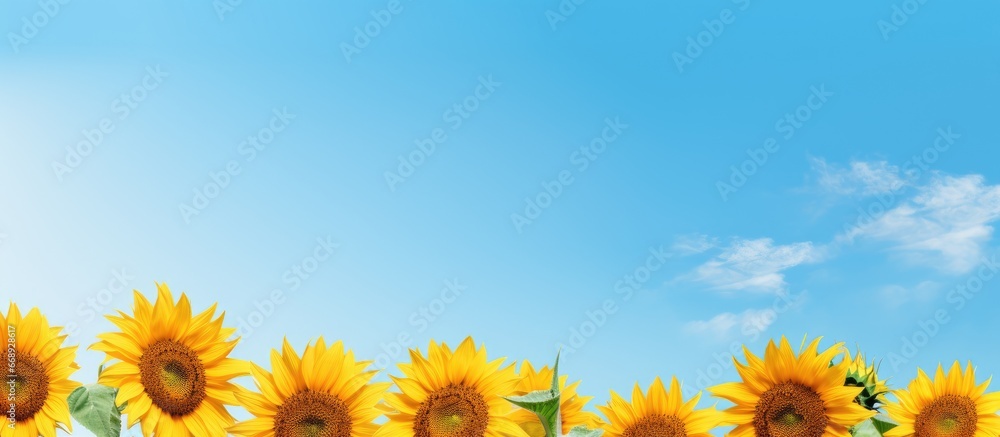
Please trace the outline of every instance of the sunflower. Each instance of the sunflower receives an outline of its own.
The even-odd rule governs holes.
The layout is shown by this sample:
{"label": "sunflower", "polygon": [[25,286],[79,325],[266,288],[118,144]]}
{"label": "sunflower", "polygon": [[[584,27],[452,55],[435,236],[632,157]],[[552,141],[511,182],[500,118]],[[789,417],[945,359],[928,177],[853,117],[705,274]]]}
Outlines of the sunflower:
{"label": "sunflower", "polygon": [[370,437],[379,426],[371,422],[382,414],[375,407],[391,383],[368,383],[377,371],[365,371],[372,361],[356,361],[352,351],[344,352],[343,344],[339,341],[328,347],[321,336],[315,345],[307,345],[301,359],[286,339],[281,352],[273,350],[270,357],[273,374],[255,364],[251,364],[254,381],[261,394],[243,390],[236,393],[237,400],[256,418],[238,424],[228,430],[233,434],[251,437]]}
{"label": "sunflower", "polygon": [[899,401],[887,404],[885,408],[893,420],[900,424],[885,434],[887,437],[904,436],[931,437],[972,437],[1000,435],[1000,416],[996,416],[1000,408],[1000,393],[994,392],[985,395],[989,380],[977,385],[973,368],[970,362],[963,373],[960,364],[956,361],[946,376],[941,365],[938,366],[933,382],[924,371],[918,369],[918,377],[910,383],[907,391],[899,390],[892,393]]}
{"label": "sunflower", "polygon": [[[580,381],[567,385],[568,377],[561,374],[559,384],[561,393],[560,408],[562,428],[562,434],[568,434],[573,427],[584,425],[592,429],[600,427],[601,421],[596,414],[582,410],[593,397],[589,396],[579,396],[576,391]],[[514,395],[524,395],[531,392],[550,389],[552,386],[553,370],[546,366],[537,371],[532,366],[530,362],[524,361],[521,366],[518,384],[514,391]],[[510,416],[526,433],[533,437],[545,437],[545,431],[537,415],[525,409],[516,409]]]}
{"label": "sunflower", "polygon": [[249,373],[249,366],[243,361],[227,357],[239,340],[226,340],[235,333],[235,328],[222,327],[224,313],[215,319],[215,305],[193,317],[189,300],[183,293],[176,305],[166,284],[157,284],[158,296],[154,306],[138,290],[134,294],[134,317],[119,311],[120,316],[107,316],[122,332],[102,333],[91,348],[106,353],[106,361],[114,359],[119,361],[108,367],[100,374],[98,383],[120,389],[116,400],[119,405],[126,403],[125,411],[129,428],[140,421],[143,435],[180,436],[222,436],[235,421],[224,405],[236,405],[234,393],[238,388],[228,380]]}
{"label": "sunflower", "polygon": [[62,328],[49,326],[46,318],[34,307],[23,318],[16,304],[11,302],[6,315],[0,314],[4,335],[3,368],[0,374],[4,376],[2,398],[10,401],[10,405],[4,404],[3,412],[4,420],[0,420],[0,437],[20,437],[55,436],[57,428],[69,431],[71,427],[67,398],[69,394],[82,384],[68,379],[79,367],[74,361],[77,347],[61,347],[66,335],[60,335]]}
{"label": "sunflower", "polygon": [[685,403],[682,397],[681,387],[676,377],[672,378],[671,389],[667,391],[661,379],[657,376],[645,396],[637,383],[633,390],[631,404],[612,390],[610,400],[607,406],[597,407],[609,419],[609,424],[603,428],[607,437],[637,437],[646,436],[669,437],[711,437],[709,431],[724,423],[724,415],[713,407],[699,410],[694,409],[702,397],[700,392]]}
{"label": "sunflower", "polygon": [[822,352],[818,351],[820,337],[813,341],[796,355],[786,338],[782,337],[780,347],[770,340],[763,361],[744,348],[747,366],[733,358],[743,382],[726,383],[709,389],[714,395],[731,401],[736,405],[726,410],[728,422],[738,426],[727,435],[738,437],[808,437],[849,436],[849,428],[874,416],[875,412],[866,409],[853,401],[863,388],[844,385],[851,362],[847,359],[832,363],[837,356],[846,353],[843,344],[839,343]]}
{"label": "sunflower", "polygon": [[512,406],[502,397],[513,393],[518,381],[513,365],[501,368],[504,358],[488,362],[485,346],[477,349],[471,337],[466,339],[453,351],[444,343],[438,344],[432,341],[426,358],[417,350],[410,350],[411,363],[398,365],[406,377],[392,377],[401,393],[387,393],[385,401],[392,411],[387,413],[388,420],[374,435],[378,437],[441,437],[526,436],[519,426],[507,416]]}
{"label": "sunflower", "polygon": [[879,379],[877,372],[879,367],[874,360],[869,364],[862,353],[859,350],[852,359],[848,356],[850,363],[847,380],[847,385],[850,385],[864,388],[855,400],[870,410],[876,410],[879,405],[883,405],[887,403],[885,395],[890,391],[886,381]]}
{"label": "sunflower", "polygon": [[864,355],[859,351],[851,360],[848,372],[863,376],[870,376],[875,387],[875,391],[880,394],[879,398],[884,404],[885,400],[884,394],[890,391],[888,386],[884,380],[880,380],[877,375],[878,367],[877,363],[873,360],[870,364],[866,362]]}

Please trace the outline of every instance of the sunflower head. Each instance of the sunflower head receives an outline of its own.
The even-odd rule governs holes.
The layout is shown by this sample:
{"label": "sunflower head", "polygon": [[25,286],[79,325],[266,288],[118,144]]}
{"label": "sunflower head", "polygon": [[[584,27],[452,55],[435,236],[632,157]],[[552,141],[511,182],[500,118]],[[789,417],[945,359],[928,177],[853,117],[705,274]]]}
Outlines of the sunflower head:
{"label": "sunflower head", "polygon": [[[4,420],[0,420],[0,437],[54,435],[57,429],[71,430],[70,416],[66,398],[81,384],[67,378],[80,367],[75,363],[76,347],[61,347],[66,336],[61,334],[62,328],[49,326],[46,319],[37,308],[32,308],[23,317],[17,305],[11,302],[6,314],[0,314],[0,324],[3,330],[3,368],[0,373],[3,377],[4,397],[12,405],[3,407]],[[12,414],[14,423],[8,423]]]}
{"label": "sunflower head", "polygon": [[742,381],[723,384],[709,389],[713,394],[736,404],[727,410],[728,422],[737,426],[729,435],[737,437],[819,437],[829,435],[847,435],[850,428],[874,416],[875,412],[866,409],[854,401],[863,388],[844,385],[851,361],[844,359],[834,363],[836,357],[846,354],[843,345],[839,343],[821,352],[818,349],[820,338],[816,339],[797,353],[783,336],[779,345],[770,340],[762,360],[744,347],[747,365],[734,360]]}
{"label": "sunflower head", "polygon": [[518,381],[513,365],[503,367],[504,358],[488,361],[485,347],[476,347],[471,337],[466,339],[453,351],[444,343],[431,342],[426,357],[417,350],[410,350],[411,363],[398,365],[405,376],[392,378],[400,392],[385,395],[388,421],[375,433],[379,437],[475,437],[526,436],[521,428],[507,416],[511,407],[503,397],[513,394]]}
{"label": "sunflower head", "polygon": [[681,386],[676,377],[672,378],[671,389],[667,391],[661,379],[657,377],[644,395],[640,387],[637,383],[633,389],[631,403],[612,391],[610,401],[607,406],[598,406],[599,410],[607,417],[609,424],[604,427],[605,435],[612,437],[641,437],[645,436],[668,437],[711,437],[710,431],[724,423],[724,415],[713,407],[699,410],[695,409],[701,398],[701,392],[686,402],[682,399]]}
{"label": "sunflower head", "polygon": [[[562,434],[568,434],[573,427],[584,426],[593,429],[599,428],[601,424],[600,418],[594,413],[583,411],[584,406],[594,397],[577,395],[577,390],[580,380],[568,385],[568,377],[564,375],[559,375],[559,387],[561,395],[560,406],[562,429]],[[546,366],[536,371],[529,361],[523,361],[520,368],[519,381],[513,394],[519,396],[533,392],[552,388],[552,381],[554,374],[554,370]],[[545,437],[544,427],[536,414],[525,409],[518,408],[511,413],[511,417],[530,437]]]}
{"label": "sunflower head", "polygon": [[106,353],[106,361],[118,360],[101,373],[98,383],[119,389],[116,401],[119,405],[127,402],[125,409],[130,427],[141,421],[143,434],[171,435],[175,434],[220,435],[235,421],[224,406],[237,403],[233,393],[238,389],[229,379],[247,374],[249,369],[245,362],[227,357],[239,339],[230,340],[236,328],[223,328],[223,315],[215,318],[215,305],[199,314],[193,316],[189,299],[183,293],[176,303],[166,284],[158,284],[158,297],[153,305],[137,290],[134,294],[133,316],[119,311],[119,315],[106,317],[122,331],[99,334],[99,340],[91,348]]}
{"label": "sunflower head", "polygon": [[866,408],[873,411],[878,411],[879,407],[886,403],[885,395],[890,391],[885,381],[880,380],[877,374],[877,363],[873,360],[870,364],[866,362],[865,358],[859,350],[852,359],[848,357],[850,364],[845,383],[845,385],[855,387],[861,387],[862,391],[856,397],[855,401]]}
{"label": "sunflower head", "polygon": [[379,426],[372,421],[382,414],[375,407],[391,383],[369,383],[377,371],[366,371],[372,361],[356,361],[353,352],[344,350],[343,344],[339,341],[328,346],[321,336],[315,344],[307,345],[302,356],[298,355],[286,339],[281,351],[273,350],[270,357],[271,373],[252,363],[252,374],[259,393],[242,390],[236,393],[237,400],[256,418],[235,425],[228,432],[238,435],[254,437],[370,437]]}
{"label": "sunflower head", "polygon": [[918,376],[910,384],[907,390],[899,390],[892,392],[899,402],[889,402],[885,407],[891,418],[896,421],[899,425],[886,433],[886,437],[903,436],[934,437],[971,437],[1000,435],[1000,392],[986,393],[989,384],[989,380],[977,385],[972,364],[968,363],[963,373],[960,363],[956,361],[946,375],[940,364],[932,381],[925,372],[918,369]]}

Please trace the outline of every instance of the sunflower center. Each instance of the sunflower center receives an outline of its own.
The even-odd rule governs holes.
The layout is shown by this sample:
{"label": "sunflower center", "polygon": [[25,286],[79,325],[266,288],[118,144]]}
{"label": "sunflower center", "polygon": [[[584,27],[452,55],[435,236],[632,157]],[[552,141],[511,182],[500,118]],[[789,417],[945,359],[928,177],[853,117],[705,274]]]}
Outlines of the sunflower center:
{"label": "sunflower center", "polygon": [[643,418],[626,428],[622,434],[622,437],[687,437],[683,421],[672,415],[650,415]]}
{"label": "sunflower center", "polygon": [[298,393],[288,398],[280,407],[274,421],[275,437],[350,437],[352,429],[352,419],[347,405],[339,398],[330,394],[306,390]]}
{"label": "sunflower center", "polygon": [[149,345],[139,360],[140,379],[145,391],[155,405],[165,412],[175,416],[183,416],[194,412],[206,397],[206,377],[204,367],[195,351],[173,340],[161,340]]}
{"label": "sunflower center", "polygon": [[14,413],[18,421],[30,419],[43,408],[48,397],[49,379],[44,365],[35,357],[21,353],[15,352],[14,356],[15,362],[11,388],[13,395],[13,401]]}
{"label": "sunflower center", "polygon": [[416,414],[414,425],[414,437],[477,437],[485,435],[489,421],[489,406],[483,397],[475,389],[462,385],[451,385],[430,394],[420,406]]}
{"label": "sunflower center", "polygon": [[935,400],[918,414],[915,423],[915,435],[923,437],[971,437],[976,436],[978,416],[976,403],[967,396],[949,395],[944,395]]}
{"label": "sunflower center", "polygon": [[755,407],[755,413],[753,421],[756,437],[819,437],[823,436],[829,420],[826,414],[825,405],[820,396],[810,388],[797,383],[787,382],[776,385],[761,395],[759,400]]}

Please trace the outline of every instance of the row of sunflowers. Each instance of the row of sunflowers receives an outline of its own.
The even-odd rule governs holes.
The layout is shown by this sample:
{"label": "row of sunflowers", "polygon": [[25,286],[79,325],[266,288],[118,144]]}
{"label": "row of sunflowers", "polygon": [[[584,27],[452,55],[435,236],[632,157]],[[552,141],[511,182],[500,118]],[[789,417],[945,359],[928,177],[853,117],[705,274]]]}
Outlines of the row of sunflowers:
{"label": "row of sunflowers", "polygon": [[[769,342],[762,358],[745,349],[746,364],[734,359],[741,380],[712,387],[709,393],[734,405],[726,409],[698,408],[701,394],[683,400],[678,379],[672,378],[668,388],[658,377],[645,392],[637,384],[629,398],[613,392],[607,405],[597,407],[603,416],[584,410],[591,397],[577,394],[578,383],[558,374],[558,364],[537,368],[523,361],[518,372],[502,358],[490,360],[484,347],[467,338],[455,348],[432,341],[426,354],[411,349],[409,363],[399,364],[402,376],[390,376],[392,382],[375,382],[371,362],[359,360],[340,341],[329,344],[321,337],[299,353],[286,341],[270,354],[270,369],[230,356],[238,340],[213,306],[195,315],[185,294],[175,301],[167,285],[159,284],[155,304],[136,291],[132,312],[106,316],[120,331],[101,334],[91,348],[107,355],[96,384],[84,386],[70,379],[79,366],[74,363],[77,348],[62,345],[66,337],[35,308],[23,315],[14,303],[0,319],[6,327],[5,390],[9,404],[0,437],[56,436],[57,430],[72,431],[70,417],[98,436],[119,436],[124,414],[127,429],[139,425],[144,436],[239,436],[467,437],[490,436],[660,437],[711,436],[714,430],[731,427],[726,435],[741,437],[900,436],[939,437],[1000,436],[1000,393],[986,393],[989,381],[977,383],[973,367],[954,364],[947,373],[939,366],[933,379],[922,371],[906,390],[891,391],[860,354],[850,354],[841,343],[821,350],[817,338],[795,350],[785,338]],[[237,422],[226,406],[243,407],[253,418]],[[256,388],[241,387],[231,380],[251,376]]]}

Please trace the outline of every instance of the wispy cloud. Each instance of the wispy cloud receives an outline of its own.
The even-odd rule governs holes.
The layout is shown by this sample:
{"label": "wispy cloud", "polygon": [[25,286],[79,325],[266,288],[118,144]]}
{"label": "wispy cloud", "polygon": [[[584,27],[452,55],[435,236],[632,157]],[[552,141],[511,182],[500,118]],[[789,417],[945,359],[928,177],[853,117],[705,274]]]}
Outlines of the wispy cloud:
{"label": "wispy cloud", "polygon": [[718,240],[703,234],[692,234],[678,237],[671,247],[673,253],[683,256],[699,254],[718,246]]}
{"label": "wispy cloud", "polygon": [[924,281],[912,286],[904,286],[896,284],[885,286],[879,289],[878,293],[885,305],[891,308],[896,308],[908,302],[914,301],[921,302],[926,302],[931,300],[938,295],[941,290],[941,284],[930,280]]}
{"label": "wispy cloud", "polygon": [[830,164],[820,158],[812,158],[812,166],[820,186],[825,191],[841,195],[852,195],[871,196],[896,191],[908,184],[908,178],[903,174],[898,166],[891,165],[886,161],[855,161],[850,163],[849,167],[845,168]]}
{"label": "wispy cloud", "polygon": [[[711,290],[779,293],[788,289],[785,279],[786,271],[801,265],[823,262],[834,255],[841,244],[866,243],[861,249],[883,244],[895,256],[916,264],[930,266],[947,274],[966,274],[979,264],[993,236],[995,222],[1000,220],[1000,185],[989,185],[981,175],[948,176],[935,171],[917,177],[884,161],[853,162],[847,167],[832,165],[821,159],[813,159],[813,167],[818,182],[825,192],[841,196],[882,199],[875,211],[845,231],[831,236],[832,244],[815,244],[809,241],[780,245],[770,238],[749,239],[737,238],[724,245],[717,240],[701,235],[679,239],[673,250],[679,253],[700,254],[707,258],[689,272],[674,280],[703,284]],[[769,311],[749,309],[741,313],[725,312],[708,319],[690,322],[685,325],[686,332],[726,337],[739,327],[753,325],[761,332],[774,321],[764,317]],[[907,302],[932,300],[941,290],[940,283],[924,279],[914,285],[888,285],[878,289],[876,295],[887,307],[897,307]]]}
{"label": "wispy cloud", "polygon": [[708,320],[688,322],[684,327],[685,332],[691,334],[708,335],[720,339],[729,339],[735,334],[737,329],[742,330],[751,328],[758,332],[763,332],[776,320],[775,313],[767,309],[749,309],[738,314],[729,312],[719,314]]}
{"label": "wispy cloud", "polygon": [[717,256],[699,266],[682,279],[708,284],[711,288],[719,290],[777,292],[785,288],[784,271],[801,264],[816,262],[823,258],[822,251],[809,242],[802,242],[785,245],[775,245],[773,240],[769,238],[759,239],[736,239]]}
{"label": "wispy cloud", "polygon": [[1000,219],[1000,186],[987,184],[981,175],[970,175],[958,177],[935,175],[927,184],[916,187],[917,194],[869,222],[853,228],[841,237],[849,242],[860,238],[890,243],[893,251],[909,261],[923,265],[928,265],[952,274],[966,273],[977,264],[993,234],[992,223]]}

